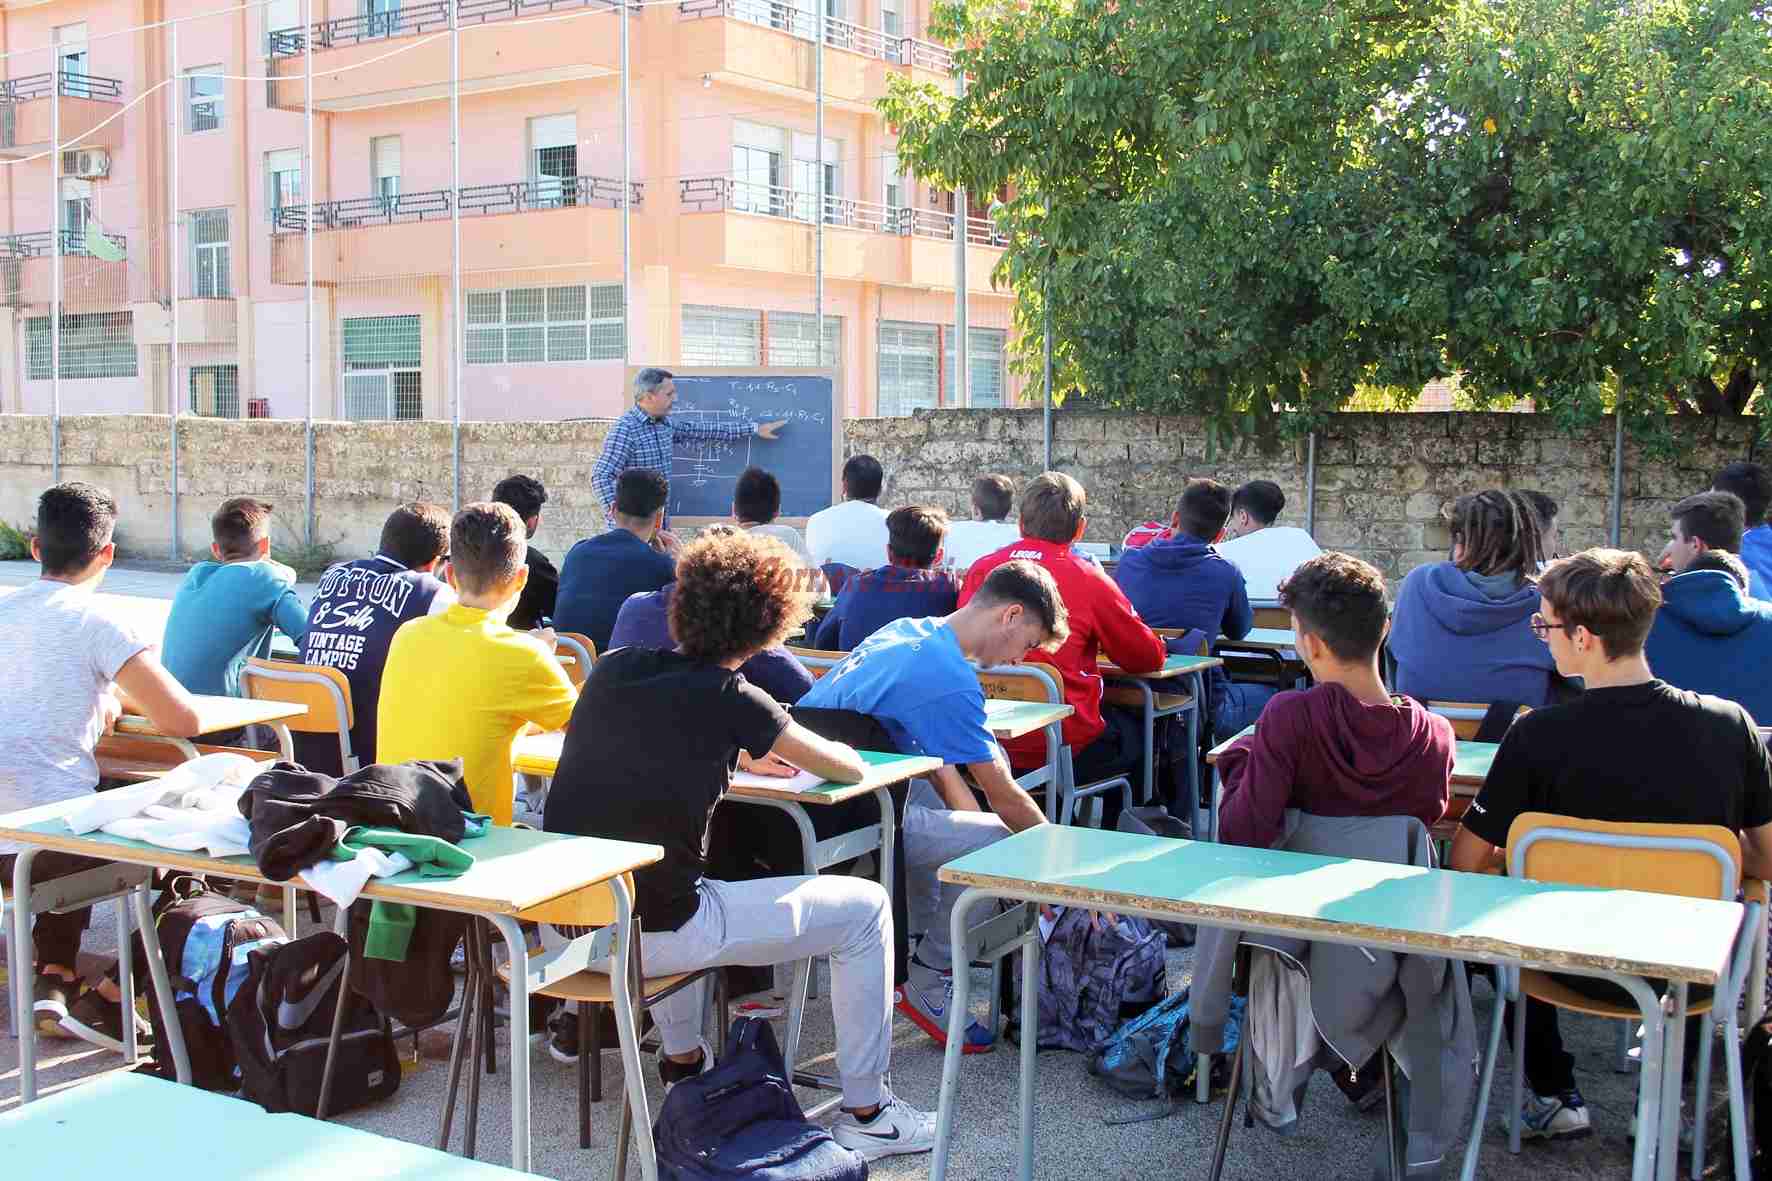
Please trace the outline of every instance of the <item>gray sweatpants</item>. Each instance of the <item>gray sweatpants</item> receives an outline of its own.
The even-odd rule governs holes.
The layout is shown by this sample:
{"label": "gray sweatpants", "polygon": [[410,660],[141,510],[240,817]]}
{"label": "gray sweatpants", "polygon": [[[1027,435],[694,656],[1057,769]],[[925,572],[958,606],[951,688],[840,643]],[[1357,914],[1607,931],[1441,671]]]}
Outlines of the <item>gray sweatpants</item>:
{"label": "gray sweatpants", "polygon": [[930,967],[948,970],[952,959],[950,924],[953,907],[965,886],[938,881],[937,872],[943,864],[986,847],[1010,835],[1006,825],[992,812],[950,811],[927,780],[916,780],[908,796],[902,828],[905,845],[907,902],[912,935],[922,935],[915,957]]}
{"label": "gray sweatpants", "polygon": [[[645,974],[657,976],[722,965],[766,966],[820,956],[830,957],[837,1063],[846,1107],[859,1108],[881,1103],[891,1047],[891,904],[879,883],[835,874],[729,882],[703,879],[697,913],[676,931],[642,932],[641,951]],[[657,1004],[652,1011],[667,1054],[687,1053],[697,1047],[709,982],[705,979]]]}

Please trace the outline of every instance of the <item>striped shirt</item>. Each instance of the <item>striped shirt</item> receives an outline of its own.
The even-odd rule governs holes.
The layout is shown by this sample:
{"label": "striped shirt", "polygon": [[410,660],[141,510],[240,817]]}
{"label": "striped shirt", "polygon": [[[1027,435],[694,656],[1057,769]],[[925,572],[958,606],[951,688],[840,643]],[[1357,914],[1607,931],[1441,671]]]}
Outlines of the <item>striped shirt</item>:
{"label": "striped shirt", "polygon": [[672,469],[672,455],[676,439],[738,440],[750,437],[757,429],[757,422],[677,422],[669,418],[655,419],[635,405],[618,418],[593,469],[593,486],[605,509],[606,518],[612,518],[618,480],[622,472],[630,468],[644,468],[657,471],[669,480]]}

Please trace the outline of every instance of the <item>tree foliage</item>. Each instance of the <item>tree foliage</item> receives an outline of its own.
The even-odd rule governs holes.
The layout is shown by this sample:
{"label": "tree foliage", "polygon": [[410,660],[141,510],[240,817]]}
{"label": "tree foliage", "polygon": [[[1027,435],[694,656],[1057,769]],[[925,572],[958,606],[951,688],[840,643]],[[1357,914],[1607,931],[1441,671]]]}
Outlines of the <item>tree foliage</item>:
{"label": "tree foliage", "polygon": [[1530,397],[1552,412],[1585,416],[1617,394],[1703,413],[1741,413],[1772,360],[1772,27],[1766,0],[1417,0],[965,0],[942,15],[969,82],[963,98],[900,80],[882,105],[900,132],[900,160],[931,183],[1013,194],[997,213],[1011,240],[999,277],[1016,291],[1019,335],[1037,350],[1048,289],[1063,383],[1094,404],[1186,411],[1256,427],[1279,407],[1317,413],[1342,406],[1362,387],[1414,388],[1456,372],[1478,402]]}

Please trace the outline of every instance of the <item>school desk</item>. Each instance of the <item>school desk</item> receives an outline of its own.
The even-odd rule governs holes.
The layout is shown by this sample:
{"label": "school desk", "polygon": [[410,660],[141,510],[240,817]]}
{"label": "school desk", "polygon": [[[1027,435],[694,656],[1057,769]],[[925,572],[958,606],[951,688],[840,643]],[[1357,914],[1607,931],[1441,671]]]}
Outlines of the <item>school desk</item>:
{"label": "school desk", "polygon": [[[1135,694],[1127,703],[1140,707],[1143,736],[1143,771],[1147,802],[1156,791],[1154,738],[1156,719],[1167,716],[1185,716],[1187,728],[1186,751],[1198,751],[1204,704],[1210,700],[1206,688],[1208,671],[1224,664],[1217,656],[1170,654],[1156,673],[1130,674],[1102,655],[1099,667],[1104,678],[1116,682],[1116,688]],[[1200,801],[1198,759],[1190,756],[1187,761],[1187,791],[1195,801]],[[1190,690],[1179,694],[1162,693],[1150,683],[1185,677],[1190,681]],[[1194,823],[1197,827],[1204,819],[1202,807],[1197,802]]]}
{"label": "school desk", "polygon": [[[570,974],[610,956],[618,1032],[645,1181],[656,1181],[656,1165],[640,1058],[637,1019],[626,968],[632,923],[631,872],[663,859],[657,845],[578,837],[494,826],[487,835],[467,842],[476,864],[459,878],[429,878],[414,870],[369,882],[360,896],[459,913],[489,921],[499,930],[513,956],[509,1013],[512,1084],[512,1166],[526,1172],[530,1163],[529,987]],[[78,835],[69,832],[64,816],[85,802],[76,798],[0,816],[0,838],[21,844],[9,904],[12,925],[8,944],[20,1062],[20,1103],[35,1100],[35,1024],[31,1021],[32,975],[28,968],[32,911],[35,906],[62,908],[89,900],[130,895],[157,997],[178,1080],[188,1083],[192,1072],[173,1006],[173,994],[149,905],[146,869],[174,870],[259,883],[266,881],[251,857],[220,858],[169,849],[100,832]],[[615,901],[616,923],[558,949],[531,956],[518,921],[536,907],[607,885]],[[106,861],[104,867],[31,888],[30,867],[38,852],[47,848]],[[306,888],[300,876],[290,884]]]}
{"label": "school desk", "polygon": [[[1627,989],[1640,1005],[1645,1031],[1634,1180],[1649,1181],[1654,1163],[1664,1069],[1679,1077],[1680,1038],[1666,1038],[1662,1005],[1646,979],[1715,986],[1730,955],[1745,911],[1739,903],[1639,892],[1606,890],[1384,863],[1050,825],[1020,832],[941,867],[939,879],[967,887],[952,910],[954,991],[939,1106],[932,1181],[946,1177],[970,985],[969,963],[1022,952],[1023,1031],[1037,1029],[1038,904],[1066,905],[1235,930],[1609,979]],[[1020,1178],[1032,1181],[1036,1037],[1024,1035],[1020,1050]],[[1023,903],[972,929],[967,915],[983,902]]]}
{"label": "school desk", "polygon": [[[307,706],[299,703],[210,695],[191,695],[199,721],[197,731],[199,735],[215,734],[255,724],[270,725],[277,734],[282,758],[293,761],[293,742],[286,720],[308,713]],[[145,717],[126,714],[118,719],[114,730],[120,734],[153,739],[182,749],[187,758],[195,758],[199,752],[187,739],[165,734]]]}

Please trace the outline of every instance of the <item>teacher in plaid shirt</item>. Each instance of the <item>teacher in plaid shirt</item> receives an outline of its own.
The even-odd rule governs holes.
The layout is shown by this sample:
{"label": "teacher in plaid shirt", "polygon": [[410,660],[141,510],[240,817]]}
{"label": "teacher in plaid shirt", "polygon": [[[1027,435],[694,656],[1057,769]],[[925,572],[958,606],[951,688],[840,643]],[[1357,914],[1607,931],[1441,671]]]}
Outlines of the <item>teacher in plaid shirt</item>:
{"label": "teacher in plaid shirt", "polygon": [[668,417],[677,393],[672,373],[659,368],[645,368],[635,376],[634,406],[617,420],[593,469],[593,486],[605,508],[607,519],[615,502],[616,484],[622,472],[632,467],[655,470],[669,479],[675,438],[737,440],[755,436],[773,441],[787,420],[758,423],[675,423]]}

